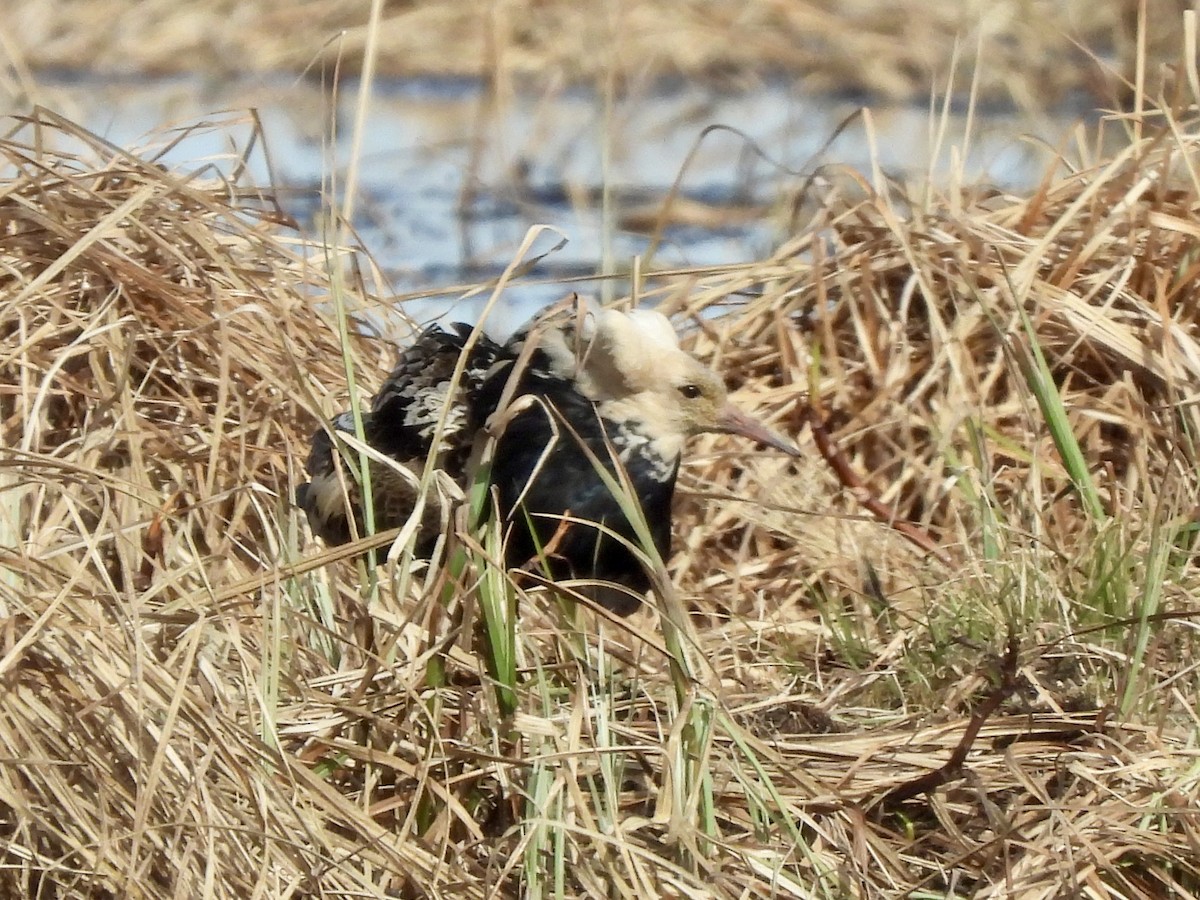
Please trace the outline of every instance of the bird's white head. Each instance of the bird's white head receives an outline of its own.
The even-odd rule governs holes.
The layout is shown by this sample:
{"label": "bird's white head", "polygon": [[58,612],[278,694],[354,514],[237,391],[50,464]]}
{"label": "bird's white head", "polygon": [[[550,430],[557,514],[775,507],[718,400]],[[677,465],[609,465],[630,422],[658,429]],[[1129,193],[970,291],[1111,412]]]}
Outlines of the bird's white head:
{"label": "bird's white head", "polygon": [[581,390],[598,404],[602,416],[623,423],[652,441],[656,455],[673,460],[680,455],[685,437],[704,432],[722,432],[738,434],[798,456],[800,452],[787,440],[728,402],[726,389],[720,377],[680,347],[677,334],[664,314],[649,310],[618,311],[611,309],[589,314],[582,327],[585,346],[579,381]]}

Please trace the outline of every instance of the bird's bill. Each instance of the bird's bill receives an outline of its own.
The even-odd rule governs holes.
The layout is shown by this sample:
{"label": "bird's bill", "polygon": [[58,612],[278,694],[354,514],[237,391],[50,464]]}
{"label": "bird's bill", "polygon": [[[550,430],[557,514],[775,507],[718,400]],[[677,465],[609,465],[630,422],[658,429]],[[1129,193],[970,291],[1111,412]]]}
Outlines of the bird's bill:
{"label": "bird's bill", "polygon": [[726,404],[717,417],[717,429],[723,432],[740,435],[763,444],[780,450],[792,456],[799,457],[801,453],[798,448],[784,437],[755,418],[747,414],[731,404]]}

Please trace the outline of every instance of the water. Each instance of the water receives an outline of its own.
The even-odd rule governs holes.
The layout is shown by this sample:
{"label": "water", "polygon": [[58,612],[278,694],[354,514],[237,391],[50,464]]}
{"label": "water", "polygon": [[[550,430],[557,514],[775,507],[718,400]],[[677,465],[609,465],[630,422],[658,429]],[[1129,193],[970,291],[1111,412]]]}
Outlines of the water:
{"label": "water", "polygon": [[[434,291],[498,276],[535,222],[554,227],[534,246],[533,254],[550,251],[561,236],[567,240],[505,294],[505,303],[489,322],[501,334],[566,292],[560,279],[596,274],[606,253],[622,267],[649,247],[648,235],[605,224],[600,199],[605,187],[627,220],[655,210],[682,171],[680,195],[711,222],[671,225],[651,262],[658,268],[745,262],[763,257],[784,237],[766,210],[772,201],[800,187],[816,165],[833,162],[869,173],[874,159],[886,173],[903,180],[946,180],[958,158],[967,178],[1017,189],[1037,182],[1073,119],[1069,116],[1037,120],[1007,110],[978,116],[967,142],[965,114],[953,114],[936,153],[929,109],[910,107],[872,111],[873,142],[859,119],[826,146],[842,121],[862,105],[861,98],[812,97],[781,81],[738,93],[683,82],[606,102],[593,91],[578,89],[516,94],[493,105],[474,81],[421,80],[376,86],[362,140],[355,228],[367,248],[388,274],[397,295]],[[43,79],[34,98],[125,148],[165,143],[162,128],[233,119],[248,107],[258,110],[268,150],[251,158],[251,176],[263,184],[272,175],[285,209],[314,234],[334,184],[343,185],[351,152],[357,85],[345,84],[336,99],[312,83],[281,80],[212,81],[197,77],[111,81],[67,76]],[[228,169],[228,155],[250,132],[245,128],[198,130],[162,155],[162,163],[190,168],[211,157]],[[451,294],[406,301],[405,311],[417,318],[474,318],[487,296],[461,301]],[[29,102],[0,96],[0,110],[25,111]],[[706,127],[727,126],[702,137]],[[1045,144],[1020,140],[1027,133]]]}

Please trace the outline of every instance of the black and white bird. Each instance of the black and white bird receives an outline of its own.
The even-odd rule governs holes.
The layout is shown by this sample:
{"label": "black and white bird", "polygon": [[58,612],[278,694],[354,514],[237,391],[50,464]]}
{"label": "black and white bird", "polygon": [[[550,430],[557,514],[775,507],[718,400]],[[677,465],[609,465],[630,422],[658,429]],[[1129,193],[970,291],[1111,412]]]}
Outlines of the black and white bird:
{"label": "black and white bird", "polygon": [[[798,456],[793,445],[728,402],[722,379],[682,349],[668,319],[657,311],[577,310],[544,316],[502,345],[462,324],[429,327],[406,349],[362,418],[366,444],[396,464],[370,463],[374,524],[377,531],[404,526],[417,506],[419,476],[429,459],[465,489],[474,447],[488,428],[499,432],[489,477],[505,532],[505,562],[512,567],[531,566],[556,580],[585,579],[593,585],[583,593],[620,616],[638,609],[651,580],[636,551],[636,531],[597,464],[616,477],[620,466],[636,497],[659,555],[669,555],[673,493],[685,439],[700,432],[732,432]],[[314,533],[330,544],[342,544],[365,532],[360,490],[342,463],[327,429],[316,431],[306,469],[311,479],[296,495]],[[427,559],[442,528],[438,503],[429,502],[416,533],[414,554]],[[331,423],[334,430],[353,434],[353,415],[344,412]]]}

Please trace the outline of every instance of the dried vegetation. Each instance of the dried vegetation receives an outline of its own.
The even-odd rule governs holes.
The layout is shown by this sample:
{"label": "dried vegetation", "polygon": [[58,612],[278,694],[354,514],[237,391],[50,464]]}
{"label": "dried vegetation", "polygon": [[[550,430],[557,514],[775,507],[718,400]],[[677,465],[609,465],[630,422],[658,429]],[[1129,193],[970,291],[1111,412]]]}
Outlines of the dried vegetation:
{"label": "dried vegetation", "polygon": [[[770,259],[731,271],[694,273],[661,288],[668,308],[698,323],[694,346],[729,374],[741,401],[806,442],[812,404],[870,491],[939,538],[952,564],[925,559],[885,525],[867,519],[818,452],[798,463],[712,439],[697,446],[686,471],[673,581],[696,615],[676,633],[648,611],[629,628],[582,620],[543,597],[521,597],[513,689],[496,689],[478,610],[504,580],[469,560],[457,588],[438,573],[373,586],[353,564],[310,544],[289,498],[314,420],[345,404],[345,354],[370,388],[392,355],[386,343],[339,335],[314,299],[335,291],[355,310],[383,302],[338,252],[331,286],[326,250],[287,236],[268,194],[208,169],[184,176],[118,150],[51,116],[11,124],[1,144],[0,364],[3,368],[0,518],[0,758],[1,877],[12,895],[188,897],[579,896],[1191,896],[1200,892],[1193,550],[1200,325],[1197,309],[1197,123],[1183,112],[1123,124],[1129,139],[1116,155],[1054,170],[1030,197],[967,189],[910,196],[882,179],[832,178],[816,217]],[[733,296],[749,299],[720,319],[695,315]]]}
{"label": "dried vegetation", "polygon": [[[1037,109],[1072,90],[1111,92],[1088,59],[1093,52],[1114,61],[1127,80],[1133,81],[1133,41],[1140,0],[1025,2],[1017,0],[906,0],[894,2],[827,0],[755,0],[734,4],[672,0],[608,0],[601,7],[564,0],[421,0],[385,4],[378,30],[378,71],[394,76],[431,75],[507,77],[535,76],[548,85],[609,78],[635,82],[648,76],[709,77],[736,83],[776,72],[800,77],[808,90],[864,90],[883,97],[925,99],[931,83],[939,86],[957,63],[987,73],[980,86],[982,94]],[[21,40],[0,45],[18,67],[75,69],[85,59],[93,70],[115,73],[320,71],[325,66],[357,71],[369,42],[368,5],[352,0],[231,3],[33,0],[2,0],[0,17]],[[1179,55],[1177,22],[1187,0],[1147,0],[1150,69]]]}

